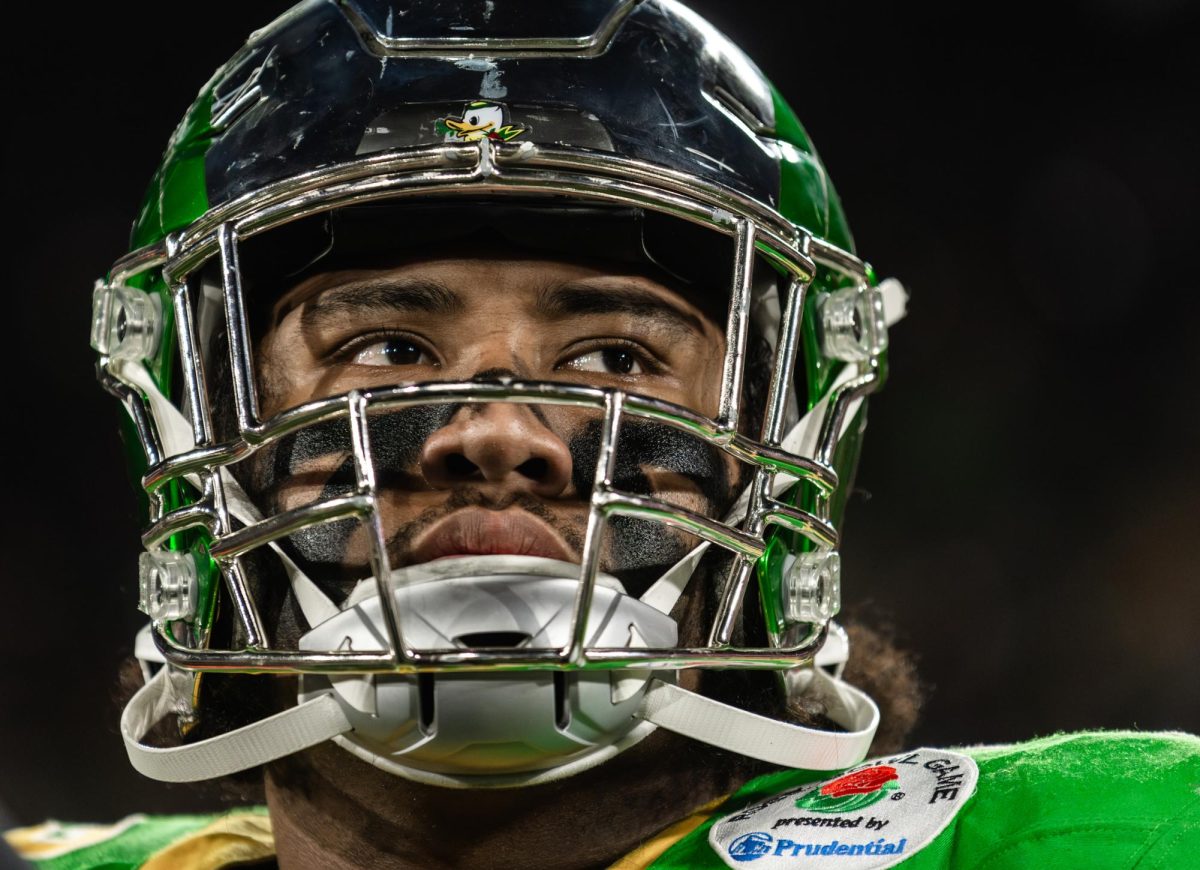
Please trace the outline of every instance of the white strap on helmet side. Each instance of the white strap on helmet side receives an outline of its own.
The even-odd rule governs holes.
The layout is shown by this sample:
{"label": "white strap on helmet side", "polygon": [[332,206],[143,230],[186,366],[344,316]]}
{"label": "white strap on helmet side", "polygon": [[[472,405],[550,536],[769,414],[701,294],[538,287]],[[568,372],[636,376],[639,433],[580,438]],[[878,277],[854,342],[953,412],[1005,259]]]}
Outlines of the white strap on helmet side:
{"label": "white strap on helmet side", "polygon": [[110,362],[110,366],[118,379],[139,389],[146,399],[159,436],[164,455],[171,456],[187,452],[194,448],[195,442],[192,427],[179,409],[165,396],[141,361],[116,359]]}
{"label": "white strap on helmet side", "polygon": [[277,714],[224,734],[183,746],[163,748],[146,745],[141,740],[153,726],[175,710],[175,696],[170,684],[171,668],[163,667],[155,677],[135,694],[123,712],[120,725],[122,737],[132,766],[142,774],[157,780],[169,782],[187,782],[215,778],[248,769],[319,744],[352,729],[339,703],[331,693],[325,693]]}
{"label": "white strap on helmet side", "polygon": [[[828,732],[768,718],[725,704],[657,679],[652,680],[636,717],[676,733],[733,752],[783,766],[818,771],[842,770],[865,758],[879,721],[879,710],[867,695],[814,669],[818,693],[832,698],[830,714],[847,732]],[[132,766],[142,774],[159,781],[188,782],[214,778],[245,770],[311,747],[352,730],[335,695],[326,692],[275,715],[212,738],[179,747],[155,747],[141,742],[147,732],[176,708],[169,680],[170,668],[163,668],[127,705],[121,719],[121,732]]]}
{"label": "white strap on helmet side", "polygon": [[829,717],[848,731],[842,732],[824,731],[763,716],[717,701],[657,679],[651,681],[638,716],[676,733],[736,753],[786,767],[818,771],[840,770],[862,761],[866,756],[879,723],[879,709],[868,695],[844,682],[833,678],[817,668],[805,672],[812,681],[806,692],[825,702]]}

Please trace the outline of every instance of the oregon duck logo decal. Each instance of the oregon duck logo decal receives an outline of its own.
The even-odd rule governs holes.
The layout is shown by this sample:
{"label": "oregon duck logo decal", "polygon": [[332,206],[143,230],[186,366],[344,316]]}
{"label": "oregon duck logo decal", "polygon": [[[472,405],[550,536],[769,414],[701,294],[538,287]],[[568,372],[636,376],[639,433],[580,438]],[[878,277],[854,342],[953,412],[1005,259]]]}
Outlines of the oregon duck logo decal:
{"label": "oregon duck logo decal", "polygon": [[436,128],[448,141],[461,142],[476,142],[485,139],[507,142],[526,132],[524,128],[517,127],[504,123],[504,108],[499,104],[487,101],[474,101],[467,105],[461,117],[457,118],[451,117],[440,119],[436,122]]}

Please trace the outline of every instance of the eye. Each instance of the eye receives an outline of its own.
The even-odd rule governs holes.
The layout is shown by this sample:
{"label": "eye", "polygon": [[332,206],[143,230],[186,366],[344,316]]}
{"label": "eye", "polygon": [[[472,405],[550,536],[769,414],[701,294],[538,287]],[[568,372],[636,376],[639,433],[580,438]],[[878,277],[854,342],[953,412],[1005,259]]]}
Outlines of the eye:
{"label": "eye", "polygon": [[479,121],[479,117],[477,115],[473,115],[468,118],[468,123],[474,126],[478,125]]}
{"label": "eye", "polygon": [[633,351],[624,347],[610,347],[591,351],[564,362],[563,367],[580,371],[625,375],[638,375],[646,372]]}
{"label": "eye", "polygon": [[412,340],[398,337],[374,342],[359,349],[352,358],[353,364],[375,366],[403,366],[422,365],[439,366],[437,360],[421,346]]}

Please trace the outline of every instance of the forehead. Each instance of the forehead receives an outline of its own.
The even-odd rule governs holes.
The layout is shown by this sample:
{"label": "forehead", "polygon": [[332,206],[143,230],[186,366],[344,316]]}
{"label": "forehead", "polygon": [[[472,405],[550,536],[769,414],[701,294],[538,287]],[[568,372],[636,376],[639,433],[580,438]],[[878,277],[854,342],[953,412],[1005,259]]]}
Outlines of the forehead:
{"label": "forehead", "polygon": [[[503,364],[530,378],[594,383],[617,377],[601,359],[579,364],[580,368],[566,362],[622,348],[637,358],[637,373],[629,372],[623,386],[711,415],[712,390],[726,355],[724,330],[686,295],[629,265],[515,254],[511,251],[484,256],[438,255],[354,266],[341,259],[338,267],[318,271],[294,283],[280,298],[257,352],[266,405],[278,410],[318,397],[372,384],[452,379]],[[359,355],[387,340],[406,342],[420,350],[408,363],[381,362],[359,365]]]}
{"label": "forehead", "polygon": [[535,291],[548,282],[605,276],[637,277],[665,297],[677,297],[718,324],[725,324],[733,269],[733,241],[725,235],[675,218],[623,208],[576,207],[559,209],[536,204],[473,201],[378,205],[339,209],[308,217],[240,241],[239,262],[257,332],[277,321],[276,315],[329,285],[337,273],[372,271],[436,272],[464,293],[488,284],[505,286],[509,293]]}
{"label": "forehead", "polygon": [[444,252],[387,263],[347,263],[306,277],[287,289],[273,306],[272,324],[299,318],[310,325],[324,318],[351,316],[369,318],[372,311],[393,313],[398,310],[463,320],[500,315],[525,316],[547,321],[606,315],[622,315],[653,320],[681,336],[720,334],[718,323],[707,300],[680,291],[628,264],[540,257],[508,250],[464,253]]}

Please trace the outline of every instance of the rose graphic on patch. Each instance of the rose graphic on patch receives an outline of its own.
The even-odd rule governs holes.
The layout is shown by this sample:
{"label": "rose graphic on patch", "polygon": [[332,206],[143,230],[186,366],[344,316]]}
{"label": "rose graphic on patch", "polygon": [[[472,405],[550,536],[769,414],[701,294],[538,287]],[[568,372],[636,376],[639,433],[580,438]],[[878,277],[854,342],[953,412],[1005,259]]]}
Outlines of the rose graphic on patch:
{"label": "rose graphic on patch", "polygon": [[898,775],[895,767],[880,765],[850,773],[830,781],[796,801],[796,807],[820,813],[838,813],[859,811],[876,803],[898,787]]}
{"label": "rose graphic on patch", "polygon": [[475,101],[468,104],[459,118],[450,117],[436,120],[437,131],[445,137],[447,141],[462,142],[475,142],[487,139],[506,142],[526,132],[524,128],[516,127],[504,123],[504,108],[499,104],[487,101]]}

